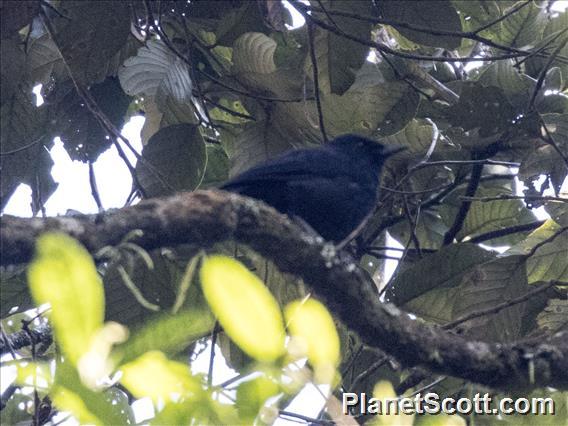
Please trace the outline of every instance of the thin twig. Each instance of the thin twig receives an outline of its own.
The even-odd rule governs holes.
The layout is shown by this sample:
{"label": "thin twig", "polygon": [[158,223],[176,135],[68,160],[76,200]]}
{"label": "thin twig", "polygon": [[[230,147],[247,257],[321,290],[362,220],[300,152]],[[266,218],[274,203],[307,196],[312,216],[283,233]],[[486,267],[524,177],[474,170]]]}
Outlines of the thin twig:
{"label": "thin twig", "polygon": [[553,147],[553,148],[559,155],[562,159],[567,170],[568,168],[568,157],[560,148],[554,139],[551,135],[549,130],[546,124],[540,115],[539,116],[540,125],[542,126],[545,133],[545,137],[543,137],[543,140],[547,143]]}
{"label": "thin twig", "polygon": [[304,421],[309,424],[326,425],[335,425],[336,423],[332,421],[328,420],[322,420],[306,416],[288,411],[284,410],[280,410],[279,412],[279,416],[283,416],[296,418]]}
{"label": "thin twig", "polygon": [[6,156],[13,155],[20,152],[24,151],[34,146],[40,142],[43,139],[44,135],[42,135],[35,140],[28,144],[22,147],[9,151],[4,152],[0,152],[0,156]]}
{"label": "thin twig", "polygon": [[[70,78],[74,85],[75,89],[87,107],[97,120],[102,127],[114,136],[111,140],[117,151],[120,157],[128,169],[136,186],[142,195],[145,196],[145,192],[140,183],[135,169],[126,155],[118,142],[119,139],[123,141],[139,160],[143,161],[142,157],[133,147],[127,139],[120,134],[104,114],[100,110],[97,105],[87,91],[83,90],[75,78],[67,61],[59,51],[63,63]],[[55,34],[50,20],[46,13],[40,11],[46,31],[54,41],[55,39]]]}
{"label": "thin twig", "polygon": [[[405,215],[407,216],[409,222],[410,238],[414,245],[417,251],[420,258],[422,257],[421,249],[419,240],[416,233],[420,214],[420,205],[416,208],[415,219],[412,215],[408,204],[407,196],[403,196],[403,202]],[[403,251],[403,256],[405,254]]]}
{"label": "thin twig", "polygon": [[533,54],[533,52],[517,53],[513,53],[495,56],[490,56],[479,58],[472,58],[468,57],[458,58],[450,58],[425,55],[411,54],[395,50],[382,43],[375,42],[368,40],[359,37],[345,32],[334,26],[316,18],[308,13],[308,10],[304,4],[296,0],[289,0],[289,2],[307,21],[311,21],[317,25],[329,31],[342,37],[359,43],[366,46],[375,48],[379,51],[406,59],[439,62],[478,62],[482,61],[486,62],[523,57]]}
{"label": "thin twig", "polygon": [[552,281],[528,292],[521,296],[499,304],[492,307],[477,311],[461,317],[442,326],[443,329],[450,329],[456,327],[456,326],[472,319],[488,315],[495,314],[506,308],[510,307],[528,300],[534,296],[543,292],[553,286],[556,282]]}
{"label": "thin twig", "polygon": [[[444,236],[443,241],[443,245],[447,245],[451,243],[462,228],[472,203],[464,200],[460,206],[453,223]],[[474,196],[480,183],[480,179],[483,171],[484,163],[480,164],[475,164],[471,173],[471,179],[468,183],[465,193],[466,197]]]}
{"label": "thin twig", "polygon": [[309,22],[307,24],[310,56],[312,65],[314,88],[314,92],[316,103],[317,110],[318,114],[318,118],[320,130],[322,134],[323,140],[326,144],[328,142],[328,138],[326,133],[322,108],[321,103],[319,87],[319,81],[317,59],[315,50],[314,45],[314,32],[313,23]]}
{"label": "thin twig", "polygon": [[553,201],[568,202],[568,198],[559,197],[551,196],[541,196],[519,195],[520,196],[514,195],[502,194],[498,196],[486,197],[460,196],[460,199],[467,201],[473,201],[486,202],[502,200],[522,200],[545,201]]}
{"label": "thin twig", "polygon": [[493,239],[517,233],[526,232],[534,230],[541,226],[546,221],[536,221],[530,223],[508,227],[508,228],[499,229],[481,234],[466,241],[472,243],[479,243]]}
{"label": "thin twig", "polygon": [[219,331],[220,329],[218,321],[216,321],[215,325],[212,331],[211,340],[211,347],[209,363],[208,370],[208,375],[207,379],[208,387],[211,388],[212,386],[214,366],[215,352],[215,348]]}
{"label": "thin twig", "polygon": [[[568,42],[568,38],[563,39],[558,45],[550,55],[547,61],[540,71],[538,78],[527,105],[525,109],[525,115],[531,112],[534,106],[535,101],[539,91],[542,87],[548,70],[562,49],[566,44]],[[566,28],[563,32],[568,31]]]}
{"label": "thin twig", "polygon": [[[320,7],[306,5],[305,8],[313,12],[324,12],[330,19],[330,15],[341,16],[375,24],[388,25],[397,28],[402,28],[411,30],[436,36],[449,36],[459,38],[465,38],[502,50],[515,53],[530,54],[531,52],[524,51],[513,47],[499,44],[485,37],[479,36],[479,33],[493,25],[505,19],[530,3],[531,2],[525,2],[493,21],[484,26],[472,31],[467,32],[446,30],[429,27],[424,27],[411,24],[407,22],[399,21],[372,16],[359,14],[341,10],[328,11],[320,5]],[[338,27],[331,19],[329,20]]]}
{"label": "thin twig", "polygon": [[532,247],[530,251],[526,254],[525,255],[526,258],[529,258],[533,256],[539,248],[551,242],[555,239],[560,235],[566,231],[568,231],[568,226],[563,226],[565,227],[562,227],[552,235],[551,236],[536,244]]}
{"label": "thin twig", "polygon": [[389,357],[385,355],[380,359],[372,364],[362,372],[355,377],[351,384],[351,389],[356,389],[356,385],[362,380],[369,377],[372,373],[384,365],[389,359]]}
{"label": "thin twig", "polygon": [[96,204],[99,212],[103,212],[104,208],[102,204],[96,181],[96,177],[94,171],[93,163],[90,159],[88,162],[89,176],[89,180],[91,191],[91,193]]}

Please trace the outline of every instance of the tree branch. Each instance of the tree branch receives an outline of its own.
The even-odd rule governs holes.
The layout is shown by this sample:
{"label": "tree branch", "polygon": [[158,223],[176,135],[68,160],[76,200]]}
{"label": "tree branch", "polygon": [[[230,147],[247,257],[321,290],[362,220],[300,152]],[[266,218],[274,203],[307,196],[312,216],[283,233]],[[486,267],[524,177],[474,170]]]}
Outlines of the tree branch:
{"label": "tree branch", "polygon": [[307,234],[285,216],[259,201],[220,191],[197,191],[161,199],[151,199],[110,213],[81,217],[23,218],[4,215],[0,227],[2,257],[0,264],[5,265],[30,261],[33,257],[35,241],[44,231],[64,232],[76,238],[92,253],[105,246],[118,244],[133,228],[143,231],[131,241],[148,250],[160,247],[191,243],[203,247],[231,239],[248,246],[273,262],[282,271],[302,278],[339,318],[349,327],[358,333],[365,344],[378,348],[394,356],[407,367],[423,366],[438,374],[451,375],[492,387],[507,389],[537,388],[545,385],[568,390],[568,333],[559,333],[545,344],[531,343],[508,345],[471,341],[412,319],[393,305],[380,303],[376,289],[346,252],[337,252],[333,245]]}

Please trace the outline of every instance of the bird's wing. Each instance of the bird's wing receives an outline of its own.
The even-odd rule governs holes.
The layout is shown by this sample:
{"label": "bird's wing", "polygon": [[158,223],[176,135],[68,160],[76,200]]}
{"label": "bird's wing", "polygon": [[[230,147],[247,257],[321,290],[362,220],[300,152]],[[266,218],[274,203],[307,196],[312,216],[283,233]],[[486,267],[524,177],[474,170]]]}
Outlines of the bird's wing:
{"label": "bird's wing", "polygon": [[271,161],[266,162],[250,169],[237,176],[222,186],[222,188],[230,190],[237,189],[241,186],[256,183],[261,183],[265,184],[281,182],[288,182],[296,180],[303,180],[310,177],[333,177],[337,174],[336,167],[348,167],[342,159],[332,152],[326,150],[314,149],[312,150],[302,150],[292,151]]}

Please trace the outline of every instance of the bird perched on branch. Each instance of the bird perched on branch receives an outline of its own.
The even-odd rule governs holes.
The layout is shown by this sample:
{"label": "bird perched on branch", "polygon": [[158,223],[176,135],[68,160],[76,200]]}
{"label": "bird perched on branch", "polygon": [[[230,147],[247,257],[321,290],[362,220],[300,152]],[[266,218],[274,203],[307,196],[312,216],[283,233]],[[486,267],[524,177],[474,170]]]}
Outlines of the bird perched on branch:
{"label": "bird perched on branch", "polygon": [[225,183],[221,189],[252,197],[263,201],[293,218],[300,218],[324,238],[337,243],[341,243],[351,238],[370,215],[377,199],[380,174],[384,162],[392,155],[404,149],[400,146],[387,146],[360,136],[348,134],[339,137],[317,148],[295,150],[253,167]]}

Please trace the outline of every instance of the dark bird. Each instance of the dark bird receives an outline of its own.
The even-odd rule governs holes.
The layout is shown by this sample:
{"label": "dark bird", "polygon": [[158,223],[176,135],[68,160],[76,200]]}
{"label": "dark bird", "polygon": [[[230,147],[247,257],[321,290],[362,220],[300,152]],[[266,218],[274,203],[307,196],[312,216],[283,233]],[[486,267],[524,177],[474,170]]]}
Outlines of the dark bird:
{"label": "dark bird", "polygon": [[233,178],[220,188],[261,200],[293,218],[300,218],[327,240],[339,243],[351,238],[372,212],[376,202],[381,169],[386,159],[405,148],[400,146],[386,146],[372,140],[356,135],[348,134],[339,137],[317,148],[294,150],[258,165]]}

